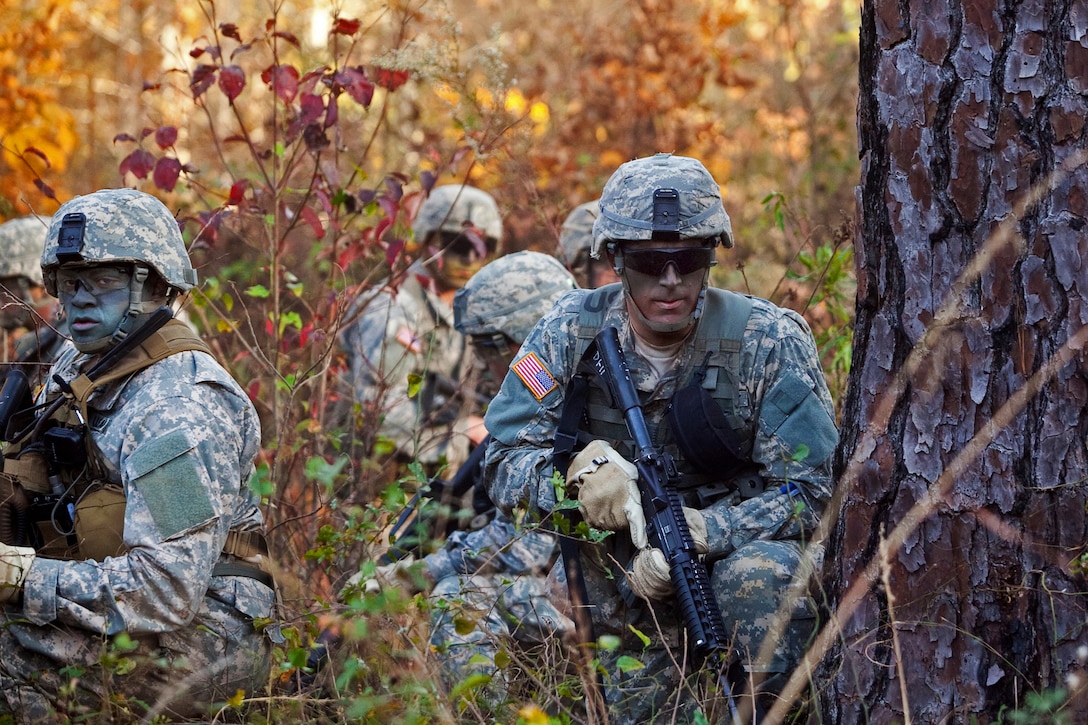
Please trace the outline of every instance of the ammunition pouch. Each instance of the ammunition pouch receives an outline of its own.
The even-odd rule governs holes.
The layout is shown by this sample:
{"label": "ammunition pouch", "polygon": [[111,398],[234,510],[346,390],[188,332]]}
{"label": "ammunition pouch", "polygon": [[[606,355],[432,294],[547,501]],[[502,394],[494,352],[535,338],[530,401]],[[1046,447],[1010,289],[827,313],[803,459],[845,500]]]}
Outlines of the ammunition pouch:
{"label": "ammunition pouch", "polygon": [[74,526],[79,548],[79,558],[101,562],[107,557],[121,555],[124,551],[123,530],[126,499],[122,487],[110,484],[106,484],[87,491],[76,504]]}
{"label": "ammunition pouch", "polygon": [[741,467],[746,461],[742,438],[730,424],[720,405],[702,385],[710,358],[709,352],[702,366],[696,371],[692,383],[676,391],[667,409],[667,419],[671,430],[684,459],[703,473],[720,475],[729,473]]}

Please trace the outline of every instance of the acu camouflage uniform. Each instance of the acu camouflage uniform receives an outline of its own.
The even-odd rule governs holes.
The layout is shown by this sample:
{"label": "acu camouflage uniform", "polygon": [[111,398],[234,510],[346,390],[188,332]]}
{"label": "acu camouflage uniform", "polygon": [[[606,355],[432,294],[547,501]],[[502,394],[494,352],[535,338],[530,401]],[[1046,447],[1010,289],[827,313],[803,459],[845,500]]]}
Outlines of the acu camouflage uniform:
{"label": "acu camouflage uniform", "polygon": [[[16,364],[28,374],[35,389],[41,384],[49,367],[65,344],[64,327],[55,300],[47,296],[45,302],[34,303],[29,297],[29,290],[11,289],[0,295],[0,302],[5,308],[1,313],[4,319],[2,335],[7,338],[3,350],[4,362]],[[30,287],[44,287],[40,263],[46,232],[50,221],[48,217],[29,216],[13,219],[0,224],[0,280],[8,279],[16,285],[26,285]],[[21,303],[27,307],[37,307],[32,311],[11,309]],[[4,365],[0,370],[0,384],[10,368]],[[33,319],[32,315],[41,315],[41,320]]]}
{"label": "acu camouflage uniform", "polygon": [[[810,329],[799,315],[762,300],[706,288],[701,317],[682,345],[673,369],[658,379],[647,360],[636,350],[621,284],[566,294],[529,334],[513,366],[534,355],[542,371],[534,381],[535,394],[519,375],[509,374],[484,419],[493,439],[484,465],[492,499],[503,512],[525,507],[543,516],[558,503],[552,483],[552,448],[567,389],[583,351],[601,327],[616,327],[654,444],[676,457],[687,506],[700,509],[707,524],[710,553],[705,557],[726,625],[749,670],[802,557],[803,543],[830,495],[830,457],[837,439],[832,406]],[[580,556],[595,635],[615,635],[623,643],[616,651],[599,653],[606,671],[605,696],[613,722],[640,724],[672,716],[675,705],[683,712],[709,704],[720,714],[725,706],[693,701],[673,660],[683,662],[683,630],[677,609],[668,602],[649,603],[630,594],[625,575],[635,552],[626,531],[619,531],[598,545],[582,543]],[[750,470],[699,476],[678,448],[665,415],[673,394],[693,381],[708,352],[713,352],[703,383],[745,439]],[[592,380],[579,439],[582,445],[592,439],[607,440],[629,461],[635,458],[634,446],[601,381]],[[770,674],[791,672],[814,628],[812,600],[805,597],[786,606],[793,617],[766,668]],[[625,673],[615,666],[620,656],[634,656],[646,667]],[[632,627],[653,639],[648,648],[630,631]],[[762,491],[750,485],[753,472],[762,479]],[[809,450],[808,457],[795,456],[803,443]],[[566,580],[560,563],[553,579]],[[742,327],[735,320],[751,308]]]}
{"label": "acu camouflage uniform", "polygon": [[[452,394],[468,370],[466,347],[463,336],[453,328],[453,308],[427,287],[427,273],[416,263],[396,292],[385,289],[358,301],[359,316],[343,333],[344,345],[349,354],[354,400],[364,406],[364,419],[371,424],[378,419],[380,434],[393,442],[400,457],[434,467],[444,458],[456,464],[468,457],[468,438],[454,435],[454,423],[460,416],[462,402]],[[418,375],[424,383],[416,396],[409,396],[410,375]]]}
{"label": "acu camouflage uniform", "polygon": [[[454,329],[453,309],[432,290],[432,274],[419,261],[411,267],[397,290],[385,286],[357,300],[347,318],[356,318],[341,335],[350,365],[354,401],[363,406],[363,419],[371,424],[378,419],[380,434],[392,441],[401,460],[416,460],[433,469],[444,459],[454,469],[468,457],[468,437],[458,433],[456,422],[467,414],[455,393],[469,369],[463,336]],[[495,200],[487,193],[470,186],[450,185],[435,187],[420,208],[413,226],[414,239],[422,245],[434,234],[463,232],[468,224],[496,242],[502,236],[502,223]],[[423,384],[416,396],[409,396],[410,375],[418,375]]]}
{"label": "acu camouflage uniform", "polygon": [[[495,658],[503,643],[512,639],[526,649],[552,641],[563,641],[573,630],[573,623],[563,612],[565,601],[557,602],[545,579],[558,553],[554,535],[535,526],[523,525],[505,512],[498,512],[487,525],[473,531],[452,532],[442,549],[423,558],[429,580],[435,583],[430,595],[434,603],[431,642],[440,656],[448,682],[459,683],[475,672],[493,676],[486,694],[493,704],[506,698],[507,672],[495,666]],[[455,302],[457,329],[469,337],[503,335],[513,344],[520,344],[537,320],[550,309],[555,300],[575,286],[572,276],[556,259],[530,250],[501,257],[483,268],[458,292]],[[477,620],[470,631],[459,631],[458,620]]]}
{"label": "acu camouflage uniform", "polygon": [[[224,551],[253,550],[230,543],[262,538],[263,521],[257,498],[247,485],[260,444],[260,423],[248,396],[208,353],[191,350],[176,353],[91,392],[85,414],[93,461],[79,470],[61,470],[61,477],[84,496],[111,490],[124,494],[123,531],[113,531],[122,544],[114,555],[81,559],[57,559],[38,553],[24,579],[22,599],[0,608],[5,623],[0,634],[0,712],[14,713],[21,722],[56,722],[58,714],[109,712],[108,695],[123,694],[134,711],[142,703],[164,714],[185,718],[207,712],[208,704],[226,700],[240,690],[251,694],[268,683],[272,634],[259,631],[256,620],[273,618],[275,596],[269,580],[252,574],[257,568]],[[120,219],[162,215],[163,231],[173,224],[172,216],[153,197],[129,190],[111,190],[77,198],[60,208],[50,233],[55,238],[60,217],[71,210],[85,213],[88,240]],[[161,272],[172,264],[155,256],[168,246],[169,231],[149,237],[128,229],[133,250]],[[73,381],[95,357],[68,347],[51,371],[62,380]],[[137,648],[124,653],[135,669],[100,664],[117,635],[128,635]],[[62,392],[53,377],[37,402],[54,400]],[[167,281],[183,290],[189,287],[168,272]],[[115,238],[114,257],[126,256]]]}

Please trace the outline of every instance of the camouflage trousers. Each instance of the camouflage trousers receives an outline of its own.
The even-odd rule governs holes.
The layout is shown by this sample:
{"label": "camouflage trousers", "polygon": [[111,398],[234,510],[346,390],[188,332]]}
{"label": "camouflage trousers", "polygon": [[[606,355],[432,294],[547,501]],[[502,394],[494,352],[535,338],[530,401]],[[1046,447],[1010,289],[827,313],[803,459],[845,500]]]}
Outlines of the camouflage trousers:
{"label": "camouflage trousers", "polygon": [[439,657],[445,686],[452,687],[478,674],[489,678],[481,694],[488,704],[495,705],[506,699],[509,674],[498,654],[515,642],[524,650],[534,645],[565,640],[574,632],[573,622],[550,600],[544,576],[488,574],[469,576],[452,576],[441,579],[431,591],[432,613],[431,645]]}
{"label": "camouflage trousers", "polygon": [[[711,580],[737,660],[730,670],[730,685],[735,695],[750,688],[752,679],[763,681],[761,700],[764,707],[799,662],[816,628],[815,604],[807,594],[783,605],[783,600],[802,561],[802,548],[798,543],[785,541],[754,541],[713,565]],[[696,672],[685,660],[682,629],[673,601],[624,610],[622,606],[613,610],[618,617],[610,623],[596,621],[600,606],[594,611],[597,633],[604,631],[619,635],[623,645],[613,652],[601,652],[601,663],[605,669],[604,696],[612,725],[640,725],[653,722],[691,722],[698,711],[710,722],[731,723],[731,703],[717,674],[705,669]],[[773,643],[769,657],[758,657],[764,641],[775,629],[781,610],[787,619],[778,626],[781,633]],[[652,641],[649,647],[615,627],[628,620]],[[642,662],[643,668],[617,667],[620,657],[632,657]],[[590,590],[589,602],[600,602]],[[753,705],[750,698],[745,707],[749,713]]]}
{"label": "camouflage trousers", "polygon": [[249,695],[268,686],[272,645],[267,635],[257,632],[249,619],[230,606],[209,598],[194,621],[184,630],[129,638],[123,635],[111,639],[95,633],[57,624],[35,626],[7,607],[0,608],[0,715],[14,714],[18,723],[54,723],[65,719],[103,721],[113,720],[122,710],[151,722],[157,714],[173,718],[195,718],[214,712],[214,703],[223,703],[240,690]]}

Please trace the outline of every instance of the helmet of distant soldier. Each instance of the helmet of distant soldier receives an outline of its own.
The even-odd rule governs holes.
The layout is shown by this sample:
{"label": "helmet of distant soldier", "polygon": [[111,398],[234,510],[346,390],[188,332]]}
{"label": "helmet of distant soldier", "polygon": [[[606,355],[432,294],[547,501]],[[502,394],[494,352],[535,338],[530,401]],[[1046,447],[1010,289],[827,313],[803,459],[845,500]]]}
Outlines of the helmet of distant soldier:
{"label": "helmet of distant soldier", "polygon": [[0,224],[0,278],[24,277],[36,286],[44,286],[40,262],[50,218],[41,216],[26,216],[13,219]]}
{"label": "helmet of distant soldier", "polygon": [[456,294],[454,300],[455,328],[463,334],[473,336],[504,335],[518,345],[522,343],[538,320],[546,314],[560,296],[576,287],[573,276],[560,262],[550,255],[532,251],[522,251],[501,257],[484,266]]}
{"label": "helmet of distant soldier", "polygon": [[702,163],[696,159],[663,153],[623,163],[611,176],[603,189],[600,201],[600,214],[594,223],[592,256],[600,259],[602,249],[609,243],[630,240],[708,239],[727,247],[733,246],[731,223],[722,203],[720,187]]}
{"label": "helmet of distant soldier", "polygon": [[579,205],[569,213],[561,225],[559,239],[559,245],[568,265],[574,265],[578,263],[580,255],[587,253],[591,250],[593,243],[593,224],[600,214],[599,199]]}
{"label": "helmet of distant soldier", "polygon": [[431,234],[438,232],[461,233],[470,225],[497,244],[503,233],[501,216],[495,199],[487,192],[469,185],[452,184],[434,187],[420,206],[413,224],[413,233],[416,241],[423,244]]}
{"label": "helmet of distant soldier", "polygon": [[[154,196],[132,189],[106,189],[77,197],[62,205],[52,218],[41,257],[41,265],[46,288],[57,297],[56,274],[59,267],[69,265],[78,266],[104,264],[132,265],[133,274],[129,287],[129,310],[112,335],[76,345],[83,352],[98,352],[113,345],[134,328],[139,315],[152,311],[165,302],[172,302],[177,295],[193,288],[197,280],[177,222],[166,206]],[[157,292],[163,285],[165,289],[161,294]]]}

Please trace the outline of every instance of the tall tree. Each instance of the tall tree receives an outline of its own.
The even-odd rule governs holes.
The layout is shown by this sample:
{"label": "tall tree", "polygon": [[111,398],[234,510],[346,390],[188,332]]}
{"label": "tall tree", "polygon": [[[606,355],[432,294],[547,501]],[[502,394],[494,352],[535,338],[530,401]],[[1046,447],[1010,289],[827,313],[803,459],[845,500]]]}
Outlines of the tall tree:
{"label": "tall tree", "polygon": [[1084,166],[1088,109],[1088,3],[1057,0],[980,1],[865,0],[861,27],[859,129],[862,166],[856,239],[858,294],[853,370],[842,422],[840,499],[828,543],[824,577],[836,615],[813,654],[824,654],[819,709],[823,723],[993,722],[1008,708],[1058,714],[1075,723],[1088,718],[1084,660],[1088,643],[1088,586],[1085,581],[1088,485],[1088,377],[1082,351],[1088,321],[1085,222],[1088,215],[1088,168]]}

